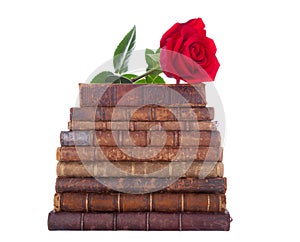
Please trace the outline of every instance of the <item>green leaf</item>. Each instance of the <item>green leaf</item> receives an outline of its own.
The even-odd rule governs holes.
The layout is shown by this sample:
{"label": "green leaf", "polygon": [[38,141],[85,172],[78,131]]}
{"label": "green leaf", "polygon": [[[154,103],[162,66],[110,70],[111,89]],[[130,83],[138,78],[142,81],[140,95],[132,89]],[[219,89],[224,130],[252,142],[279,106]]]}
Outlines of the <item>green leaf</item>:
{"label": "green leaf", "polygon": [[154,51],[150,49],[147,49],[146,47],[145,54],[145,58],[146,62],[148,65],[148,69],[152,69],[153,68],[155,64],[152,59],[147,55],[152,54],[154,54]]}
{"label": "green leaf", "polygon": [[155,70],[149,75],[153,78],[153,79],[161,73],[163,72],[159,69]]}
{"label": "green leaf", "polygon": [[146,79],[144,78],[139,80],[135,82],[133,83],[135,84],[151,84],[149,83],[148,83]]}
{"label": "green leaf", "polygon": [[98,74],[92,79],[91,83],[105,83],[106,78],[109,76],[113,76],[114,74],[112,72],[108,71],[104,71]]}
{"label": "green leaf", "polygon": [[131,74],[127,73],[129,74],[123,74],[122,76],[128,79],[130,79],[135,78],[139,75]]}
{"label": "green leaf", "polygon": [[160,57],[160,53],[156,53],[152,54],[146,54],[147,57],[151,59],[154,63],[159,63]]}
{"label": "green leaf", "polygon": [[154,54],[155,52],[153,50],[146,48],[145,51],[146,56],[148,54]]}
{"label": "green leaf", "polygon": [[154,80],[153,79],[153,84],[165,84],[165,83],[164,79],[160,76],[156,76]]}
{"label": "green leaf", "polygon": [[156,76],[148,75],[146,78],[146,84],[165,84],[164,79],[162,77],[158,76]]}
{"label": "green leaf", "polygon": [[114,67],[116,73],[121,74],[127,71],[128,71],[128,65],[129,59],[135,47],[136,33],[136,27],[134,26],[126,35],[117,47],[114,53],[113,63]]}
{"label": "green leaf", "polygon": [[120,84],[125,83],[132,84],[132,82],[128,79],[124,77],[115,75],[111,76],[108,76],[105,81],[105,83]]}
{"label": "green leaf", "polygon": [[148,65],[147,70],[154,69],[156,65],[155,61],[148,55],[151,55],[156,53],[153,50],[149,49],[146,48],[145,53],[145,58],[147,65]]}
{"label": "green leaf", "polygon": [[[153,69],[157,69],[159,71],[161,70],[160,63],[160,48],[155,51],[148,49],[145,50],[145,56],[146,62],[148,65],[147,69],[146,70],[148,71]],[[157,75],[158,75],[162,72],[157,72],[156,76]]]}

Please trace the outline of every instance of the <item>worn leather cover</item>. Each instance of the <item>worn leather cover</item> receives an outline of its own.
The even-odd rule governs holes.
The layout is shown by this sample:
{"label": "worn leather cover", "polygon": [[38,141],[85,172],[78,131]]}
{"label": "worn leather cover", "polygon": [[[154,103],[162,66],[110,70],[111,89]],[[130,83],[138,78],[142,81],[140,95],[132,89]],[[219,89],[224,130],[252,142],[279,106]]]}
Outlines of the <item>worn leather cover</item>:
{"label": "worn leather cover", "polygon": [[57,213],[58,211],[79,212],[157,212],[225,212],[226,206],[226,199],[225,194],[212,194],[190,193],[160,193],[138,194],[114,193],[56,193],[54,197],[54,209]]}
{"label": "worn leather cover", "polygon": [[210,193],[219,194],[217,193],[225,194],[227,186],[227,182],[226,178],[212,178],[208,179],[188,178],[178,178],[175,182],[168,186],[170,180],[167,178],[101,178],[102,184],[94,178],[57,178],[56,183],[56,193],[67,192],[93,192],[97,193],[106,192],[110,192],[115,191],[110,187],[108,187],[103,184],[112,184],[113,189],[125,190],[129,193],[147,193],[153,191],[157,187],[161,187],[161,184],[166,184],[164,189],[159,192],[196,193]]}
{"label": "worn leather cover", "polygon": [[231,219],[229,212],[227,210],[223,213],[186,212],[174,213],[150,212],[128,212],[118,213],[114,212],[110,213],[92,213],[70,212],[57,212],[51,211],[48,216],[48,229],[51,230],[142,230],[146,231],[157,230],[177,230],[181,231],[188,230],[192,230],[197,231],[202,230],[229,231]]}
{"label": "worn leather cover", "polygon": [[213,162],[222,161],[223,155],[223,151],[222,147],[182,147],[180,155],[178,154],[179,150],[178,148],[169,147],[165,147],[161,149],[160,147],[149,147],[147,150],[148,155],[152,154],[151,158],[143,159],[138,159],[131,156],[132,153],[137,157],[144,157],[144,151],[139,150],[138,147],[121,147],[122,151],[119,147],[94,147],[86,146],[88,147],[81,146],[83,147],[77,146],[79,147],[57,147],[56,159],[59,161],[127,161],[133,162],[137,161],[140,162],[142,161],[147,162],[151,162],[164,161],[168,162],[176,160],[181,162],[186,161],[200,161]]}
{"label": "worn leather cover", "polygon": [[[117,84],[87,84],[79,83],[80,99],[80,107],[89,106],[93,107],[100,106],[113,106],[117,105],[128,106],[140,106],[151,103],[162,105],[191,105],[206,106],[205,84],[199,83],[191,85],[187,84],[165,84],[161,85],[157,84],[147,85]],[[179,96],[186,100],[186,104],[185,104],[176,96]]]}
{"label": "worn leather cover", "polygon": [[[166,162],[92,162],[57,162],[57,176],[60,177],[122,177],[137,176],[144,177],[142,176],[153,177],[196,177],[210,178],[223,177],[224,171],[224,166],[222,162],[218,162],[214,163],[210,162],[174,162],[170,163]],[[111,169],[112,165],[118,169]]]}
{"label": "worn leather cover", "polygon": [[214,107],[164,107],[151,105],[140,107],[118,107],[117,109],[114,107],[100,107],[96,108],[90,107],[74,107],[70,109],[70,120],[75,121],[138,121],[178,121],[178,120],[182,122],[187,121],[211,121],[214,117]]}
{"label": "worn leather cover", "polygon": [[195,130],[208,131],[212,131],[217,129],[215,122],[207,121],[187,121],[183,122],[169,121],[132,121],[128,122],[124,121],[116,121],[112,122],[108,121],[95,121],[97,122],[89,121],[72,121],[72,120],[68,122],[68,129],[73,131],[76,130],[119,130],[140,131],[153,129],[158,130],[170,130],[168,131],[174,130],[174,131],[178,130],[191,131]]}
{"label": "worn leather cover", "polygon": [[[62,131],[60,135],[60,141],[62,146],[101,146],[99,147],[107,146],[111,147],[112,146],[152,146],[156,147],[167,146],[174,147],[183,146],[190,147],[194,146],[211,147],[219,147],[221,144],[221,139],[219,131],[152,131],[126,131],[120,130],[112,132],[113,131],[97,131],[90,130],[86,131]],[[160,138],[164,136],[162,135],[166,135],[166,140],[163,145]],[[117,144],[115,140],[117,140]]]}

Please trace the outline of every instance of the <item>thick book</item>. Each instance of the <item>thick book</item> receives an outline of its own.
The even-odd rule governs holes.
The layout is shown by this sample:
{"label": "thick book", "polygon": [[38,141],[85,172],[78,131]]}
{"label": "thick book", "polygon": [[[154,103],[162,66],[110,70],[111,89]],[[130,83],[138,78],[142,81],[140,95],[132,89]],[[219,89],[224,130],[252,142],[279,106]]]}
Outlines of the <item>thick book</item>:
{"label": "thick book", "polygon": [[206,106],[205,84],[199,83],[191,85],[187,84],[181,84],[177,85],[171,84],[165,84],[161,85],[157,84],[149,85],[116,84],[86,84],[80,83],[79,86],[80,106],[84,107],[88,106],[92,107],[101,106],[141,106],[151,104],[181,106],[195,105],[202,106]]}
{"label": "thick book", "polygon": [[212,178],[223,177],[224,171],[224,167],[222,162],[174,162],[169,163],[167,162],[57,162],[57,177],[134,177],[177,177]]}
{"label": "thick book", "polygon": [[166,121],[179,121],[182,123],[188,121],[210,121],[214,119],[214,107],[208,107],[207,108],[201,107],[165,107],[157,106],[149,105],[151,106],[135,107],[100,107],[96,108],[90,107],[80,107],[82,108],[75,107],[70,109],[70,120],[75,121],[94,121],[92,122],[101,121]]}
{"label": "thick book", "polygon": [[54,210],[57,212],[61,211],[70,212],[150,212],[225,212],[226,207],[226,198],[225,194],[212,194],[190,193],[159,193],[137,194],[115,193],[80,193],[56,193],[54,197]]}
{"label": "thick book", "polygon": [[185,161],[189,162],[194,161],[200,161],[213,162],[222,161],[223,155],[223,151],[222,147],[183,147],[179,148],[167,147],[162,148],[158,147],[147,147],[147,158],[145,155],[144,150],[138,149],[141,147],[89,147],[80,146],[76,147],[57,147],[56,158],[59,161],[131,161],[131,162],[135,161],[140,162],[140,161],[149,162],[166,161],[164,162],[177,161]]}
{"label": "thick book", "polygon": [[217,129],[216,122],[206,121],[198,121],[200,122],[192,121],[181,122],[171,121],[132,121],[128,122],[124,121],[113,121],[115,122],[107,121],[95,121],[97,122],[89,121],[68,121],[68,129],[72,131],[77,130],[121,130],[138,131],[151,130],[149,129],[156,130],[165,130],[174,131],[178,130],[191,131],[197,130],[202,131],[212,131]]}
{"label": "thick book", "polygon": [[93,213],[71,212],[57,212],[53,211],[49,213],[48,220],[48,229],[51,230],[142,230],[146,231],[157,230],[175,230],[179,231],[190,230],[197,230],[229,231],[230,227],[230,223],[232,220],[228,211],[221,213],[217,213],[195,212],[191,213],[185,212],[173,213],[151,212],[127,212],[119,213],[115,212],[107,213]]}
{"label": "thick book", "polygon": [[[144,146],[142,147],[151,146],[159,146],[157,147],[169,146],[173,147],[184,146],[191,147],[189,146],[219,147],[221,143],[220,131],[157,131],[153,130],[149,131],[126,131],[122,130],[112,131],[99,131],[89,130],[87,131],[62,131],[60,135],[60,142],[62,146],[101,146],[99,147],[108,146]],[[163,142],[165,136],[165,143]]]}
{"label": "thick book", "polygon": [[127,193],[148,193],[153,191],[159,187],[165,187],[159,192],[184,193],[202,193],[225,194],[227,187],[227,182],[226,178],[212,178],[208,179],[190,178],[180,178],[175,181],[173,179],[163,178],[103,178],[99,179],[93,178],[56,178],[56,193],[67,192],[89,192],[96,193],[120,191],[124,191]]}

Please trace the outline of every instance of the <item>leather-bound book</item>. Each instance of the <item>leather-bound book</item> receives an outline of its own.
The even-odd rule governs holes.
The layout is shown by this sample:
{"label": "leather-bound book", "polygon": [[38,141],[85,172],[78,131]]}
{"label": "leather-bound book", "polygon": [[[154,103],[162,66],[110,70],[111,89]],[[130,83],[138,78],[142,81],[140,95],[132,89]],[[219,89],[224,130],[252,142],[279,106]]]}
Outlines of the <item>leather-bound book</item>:
{"label": "leather-bound book", "polygon": [[54,210],[57,212],[61,211],[72,212],[149,212],[147,211],[154,212],[225,212],[226,206],[226,199],[225,194],[212,194],[190,193],[159,193],[137,194],[115,193],[56,193],[54,197]]}
{"label": "leather-bound book", "polygon": [[[215,147],[219,147],[221,144],[221,139],[219,131],[149,131],[102,131],[92,131],[62,131],[60,137],[60,141],[62,146],[114,146],[160,146],[158,147],[169,146],[173,147],[184,146],[190,147],[192,146]],[[165,135],[165,142],[163,142],[163,138]]]}
{"label": "leather-bound book", "polygon": [[230,228],[231,217],[227,210],[223,213],[214,213],[198,212],[192,213],[184,212],[174,213],[152,212],[128,212],[118,213],[114,212],[108,213],[93,213],[71,212],[55,212],[53,211],[49,213],[48,220],[48,229],[51,230],[140,230],[144,231],[159,230],[178,230],[176,231],[192,230],[196,231],[203,230],[224,231],[228,231]]}
{"label": "leather-bound book", "polygon": [[223,177],[224,171],[224,166],[222,162],[214,162],[216,163],[208,162],[161,162],[57,162],[57,176],[60,177],[130,177],[134,176],[139,177],[177,177],[212,178]]}
{"label": "leather-bound book", "polygon": [[151,129],[158,130],[177,131],[175,130],[192,131],[196,130],[203,131],[212,131],[217,129],[215,122],[207,121],[187,121],[183,122],[169,121],[132,121],[128,122],[124,121],[116,121],[112,122],[108,121],[95,121],[97,122],[89,121],[69,121],[68,124],[68,129],[73,131],[76,130],[118,130],[141,131],[146,131]]}
{"label": "leather-bound book", "polygon": [[81,146],[75,147],[69,146],[71,147],[58,147],[57,150],[56,157],[58,161],[67,161],[71,162],[76,161],[111,161],[150,162],[164,161],[168,162],[173,161],[185,161],[189,162],[194,161],[208,161],[213,162],[222,161],[223,153],[222,147],[183,147],[179,148],[167,147],[162,148],[158,147],[147,147],[147,156],[145,155],[145,151],[138,148],[141,147],[94,147],[86,146],[88,147]]}
{"label": "leather-bound book", "polygon": [[80,107],[82,108],[75,107],[70,109],[70,120],[75,121],[138,121],[178,121],[182,122],[189,121],[211,121],[214,117],[214,108],[210,107],[165,107],[149,105],[148,106],[136,107],[100,107],[96,108],[90,107]]}
{"label": "leather-bound book", "polygon": [[185,84],[165,84],[161,85],[157,84],[147,85],[117,84],[84,84],[79,84],[80,105],[81,107],[112,106],[141,106],[149,104],[180,106],[196,105],[201,106],[206,106],[205,84],[199,83],[193,85]]}
{"label": "leather-bound book", "polygon": [[151,192],[161,187],[160,192],[189,193],[202,193],[225,194],[227,187],[227,182],[226,178],[211,178],[207,179],[193,178],[180,178],[174,181],[172,178],[138,178],[134,177],[124,178],[94,178],[91,177],[87,178],[56,178],[56,193],[69,192],[87,192],[98,193],[120,191],[127,193],[139,193],[139,194]]}

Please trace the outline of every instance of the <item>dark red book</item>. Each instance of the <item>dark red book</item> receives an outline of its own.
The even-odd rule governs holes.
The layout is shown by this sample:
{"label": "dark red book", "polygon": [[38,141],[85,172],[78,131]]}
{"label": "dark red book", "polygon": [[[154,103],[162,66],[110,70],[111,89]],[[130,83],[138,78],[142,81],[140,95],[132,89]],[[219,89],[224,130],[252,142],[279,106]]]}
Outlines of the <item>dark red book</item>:
{"label": "dark red book", "polygon": [[231,219],[229,212],[227,211],[223,213],[206,213],[202,212],[188,213],[183,212],[175,213],[149,212],[135,212],[113,213],[92,213],[70,212],[55,212],[53,211],[49,213],[48,220],[48,229],[51,230],[141,230],[145,231],[158,230],[178,230],[176,231],[192,230],[197,231],[202,230],[229,231]]}

